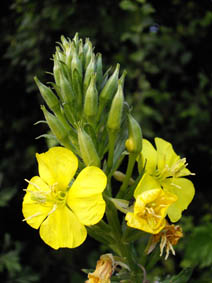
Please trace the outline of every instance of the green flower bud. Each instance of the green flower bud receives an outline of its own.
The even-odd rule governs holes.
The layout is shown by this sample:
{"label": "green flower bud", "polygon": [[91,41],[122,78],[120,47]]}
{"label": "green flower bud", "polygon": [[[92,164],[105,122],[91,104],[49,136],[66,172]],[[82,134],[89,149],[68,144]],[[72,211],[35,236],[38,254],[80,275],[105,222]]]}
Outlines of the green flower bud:
{"label": "green flower bud", "polygon": [[118,87],[118,89],[113,99],[108,117],[107,123],[107,127],[109,130],[116,131],[120,129],[121,122],[122,116],[123,105],[124,101],[123,90],[121,84],[119,84]]}
{"label": "green flower bud", "polygon": [[47,104],[48,106],[53,112],[58,113],[60,110],[60,106],[59,99],[57,97],[50,88],[46,86],[39,81],[37,77],[34,77],[34,79],[38,87],[43,98]]}
{"label": "green flower bud", "polygon": [[142,148],[142,132],[140,126],[136,120],[129,114],[128,115],[128,130],[129,136],[125,143],[125,145],[129,153],[134,153],[138,154],[141,152]]}
{"label": "green flower bud", "polygon": [[100,94],[100,104],[102,100],[105,104],[107,103],[112,97],[116,91],[118,86],[118,78],[120,65],[118,63],[114,72],[108,80],[105,85]]}
{"label": "green flower bud", "polygon": [[63,101],[64,102],[69,103],[73,103],[74,99],[74,92],[70,82],[69,81],[63,73],[61,74],[60,83],[60,90]]}
{"label": "green flower bud", "polygon": [[100,159],[97,153],[96,149],[92,140],[90,136],[86,133],[84,129],[80,128],[78,130],[78,140],[81,156],[86,166],[95,166],[100,167]]}
{"label": "green flower bud", "polygon": [[85,69],[86,69],[91,59],[91,57],[93,53],[93,49],[92,44],[88,38],[87,38],[85,43],[84,46],[85,62]]}
{"label": "green flower bud", "polygon": [[60,121],[52,114],[46,110],[45,106],[41,106],[41,108],[44,114],[46,120],[48,124],[50,129],[55,136],[59,143],[67,148],[71,149],[72,150],[74,149],[73,145],[70,142],[68,134],[69,134],[67,130]]}
{"label": "green flower bud", "polygon": [[73,39],[73,41],[75,45],[77,51],[78,53],[79,47],[79,42],[80,44],[79,37],[78,33],[76,33]]}
{"label": "green flower bud", "polygon": [[75,71],[76,69],[78,73],[80,78],[80,81],[82,81],[82,64],[80,60],[76,51],[77,50],[73,50],[73,55],[71,63],[72,77],[73,79],[73,74]]}
{"label": "green flower bud", "polygon": [[90,83],[85,95],[84,108],[84,113],[89,123],[90,121],[91,123],[92,124],[96,119],[96,117],[98,109],[98,93],[96,87],[96,76],[94,73],[91,78]]}
{"label": "green flower bud", "polygon": [[99,91],[103,80],[103,75],[102,60],[102,56],[99,52],[96,56],[96,75],[97,73],[96,78],[97,88]]}
{"label": "green flower bud", "polygon": [[86,93],[86,91],[89,85],[91,78],[95,71],[95,57],[92,53],[92,56],[89,64],[85,72],[83,85],[84,93]]}
{"label": "green flower bud", "polygon": [[54,61],[53,72],[55,81],[57,86],[61,85],[60,84],[60,71],[61,73],[60,69],[60,65],[59,63],[56,55],[53,56]]}

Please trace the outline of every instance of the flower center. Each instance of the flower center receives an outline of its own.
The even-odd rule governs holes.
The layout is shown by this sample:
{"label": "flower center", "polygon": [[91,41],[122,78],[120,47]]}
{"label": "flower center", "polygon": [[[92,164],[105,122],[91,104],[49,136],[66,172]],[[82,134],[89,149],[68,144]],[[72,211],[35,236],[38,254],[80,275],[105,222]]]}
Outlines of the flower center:
{"label": "flower center", "polygon": [[165,180],[167,178],[175,177],[176,178],[181,176],[182,170],[186,168],[188,164],[187,162],[186,164],[186,158],[184,158],[177,160],[171,167],[166,163],[164,164],[164,168],[162,170],[157,168],[154,173],[154,176],[159,182]]}

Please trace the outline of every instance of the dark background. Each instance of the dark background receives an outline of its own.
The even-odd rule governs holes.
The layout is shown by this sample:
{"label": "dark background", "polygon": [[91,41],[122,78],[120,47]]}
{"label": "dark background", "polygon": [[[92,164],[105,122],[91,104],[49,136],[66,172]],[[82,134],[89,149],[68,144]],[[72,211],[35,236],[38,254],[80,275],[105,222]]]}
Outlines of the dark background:
{"label": "dark background", "polygon": [[24,178],[28,179],[37,174],[37,166],[34,153],[45,151],[48,147],[45,139],[35,139],[47,130],[44,124],[33,125],[43,118],[40,106],[43,102],[32,78],[36,75],[44,82],[50,81],[50,76],[44,72],[52,72],[52,61],[50,60],[61,35],[72,38],[77,31],[82,39],[89,37],[95,47],[95,51],[103,54],[104,71],[111,65],[115,66],[118,61],[121,65],[121,71],[128,70],[125,86],[125,98],[134,108],[133,112],[142,127],[144,137],[152,141],[156,135],[171,142],[179,155],[186,156],[191,171],[197,173],[192,179],[196,188],[195,198],[181,221],[185,236],[176,249],[177,255],[167,261],[161,260],[148,270],[150,278],[164,278],[168,274],[177,274],[184,267],[194,267],[193,275],[189,282],[212,282],[212,207],[211,181],[212,167],[212,135],[211,122],[212,96],[211,75],[212,65],[211,61],[212,1],[179,0],[165,1],[126,0],[86,1],[45,0],[41,1],[29,0],[8,1],[1,9],[1,39],[0,43],[1,57],[0,83],[1,87],[0,128],[0,215],[1,219],[0,238],[0,281],[21,283],[36,282],[84,282],[86,275],[81,272],[81,268],[94,268],[96,261],[101,253],[108,252],[89,237],[84,244],[76,249],[54,251],[43,243],[39,236],[38,232],[22,221],[21,205],[26,185]]}

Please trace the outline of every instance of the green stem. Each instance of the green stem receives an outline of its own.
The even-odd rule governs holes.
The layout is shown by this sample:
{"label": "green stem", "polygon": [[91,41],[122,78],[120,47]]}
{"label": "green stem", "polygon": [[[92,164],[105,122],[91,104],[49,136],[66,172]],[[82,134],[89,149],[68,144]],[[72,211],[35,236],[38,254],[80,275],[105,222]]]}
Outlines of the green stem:
{"label": "green stem", "polygon": [[114,148],[115,149],[116,133],[109,131],[109,151],[108,155],[107,170],[107,175],[110,172],[113,166]]}
{"label": "green stem", "polygon": [[126,175],[123,182],[117,195],[116,198],[122,198],[124,195],[124,193],[129,183],[129,181],[131,177],[133,170],[137,155],[138,154],[132,153],[129,156],[127,170]]}

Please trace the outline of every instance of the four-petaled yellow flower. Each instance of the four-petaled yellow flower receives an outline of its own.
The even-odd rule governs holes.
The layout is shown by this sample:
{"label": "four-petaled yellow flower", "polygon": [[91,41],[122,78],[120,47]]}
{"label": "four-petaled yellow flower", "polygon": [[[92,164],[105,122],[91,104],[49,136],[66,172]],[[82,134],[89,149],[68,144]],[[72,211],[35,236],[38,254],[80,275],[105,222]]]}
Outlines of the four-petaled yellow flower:
{"label": "four-petaled yellow flower", "polygon": [[133,207],[133,211],[127,213],[125,218],[128,226],[153,234],[159,233],[164,227],[166,223],[165,217],[168,209],[172,203],[176,202],[177,198],[176,196],[168,192],[163,191],[158,185],[156,181],[151,176],[144,174],[137,187],[134,193],[135,203]]}
{"label": "four-petaled yellow flower", "polygon": [[153,146],[147,139],[143,139],[143,148],[141,153],[138,159],[138,165],[140,172],[145,165],[145,172],[154,178],[158,182],[158,186],[161,186],[165,192],[169,192],[176,195],[179,199],[171,205],[168,210],[168,215],[171,221],[174,222],[178,221],[182,215],[182,211],[188,207],[194,196],[195,190],[192,182],[187,179],[181,177],[187,176],[192,174],[186,167],[187,165],[185,157],[181,159],[174,151],[172,145],[168,142],[160,138],[155,138],[156,150]]}
{"label": "four-petaled yellow flower", "polygon": [[102,219],[105,211],[105,201],[103,200],[102,193],[106,186],[107,179],[103,171],[97,167],[91,166],[87,167],[80,172],[76,179],[73,179],[78,167],[78,158],[69,150],[62,147],[53,147],[46,152],[41,154],[36,154],[39,167],[39,176],[35,176],[30,180],[23,201],[23,214],[27,223],[32,227],[36,229],[40,229],[40,235],[44,242],[55,249],[67,247],[72,248],[77,247],[85,241],[87,234],[85,226],[94,225]]}

